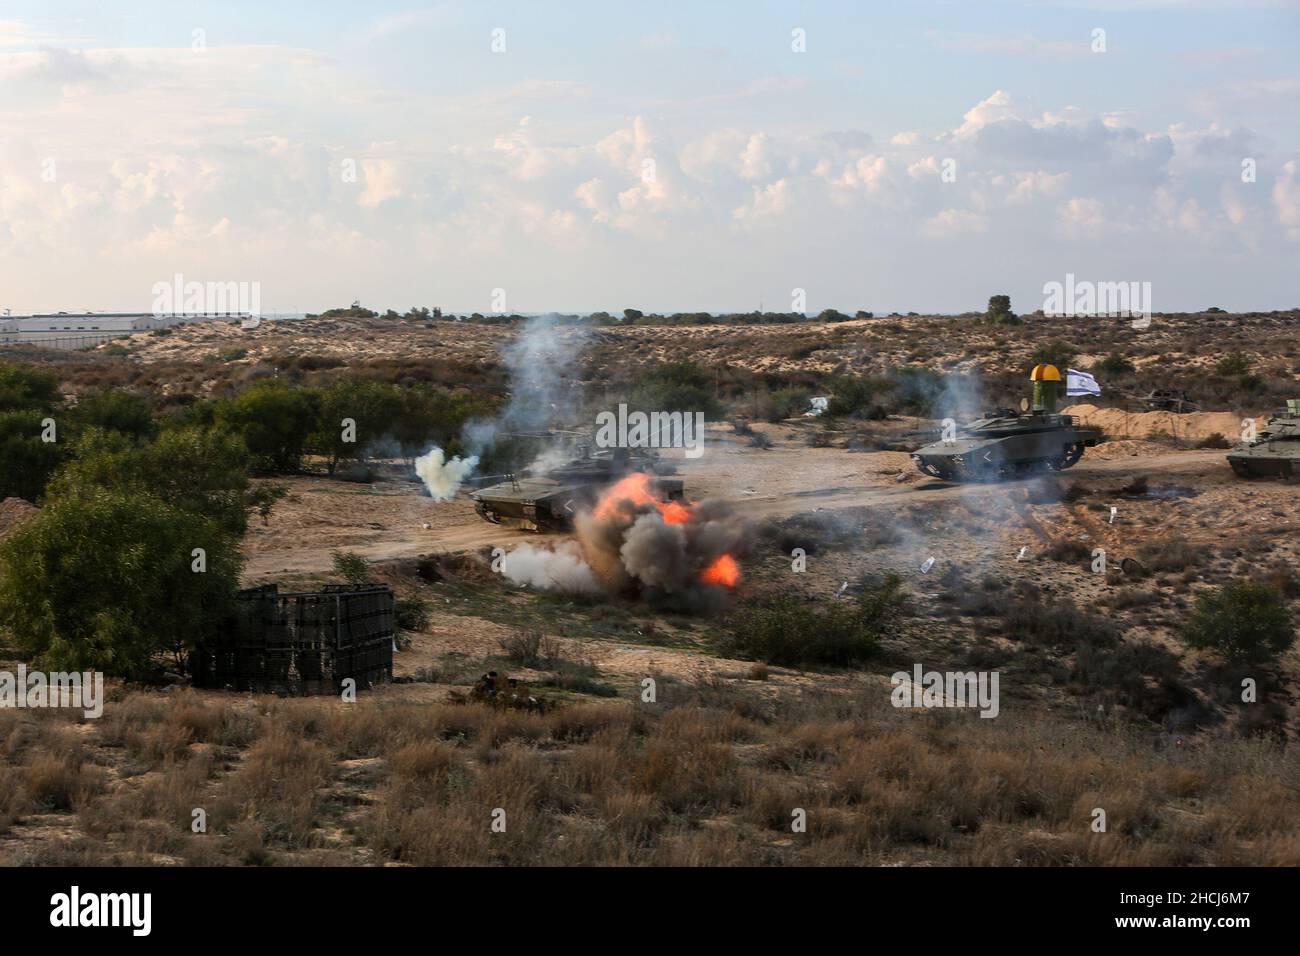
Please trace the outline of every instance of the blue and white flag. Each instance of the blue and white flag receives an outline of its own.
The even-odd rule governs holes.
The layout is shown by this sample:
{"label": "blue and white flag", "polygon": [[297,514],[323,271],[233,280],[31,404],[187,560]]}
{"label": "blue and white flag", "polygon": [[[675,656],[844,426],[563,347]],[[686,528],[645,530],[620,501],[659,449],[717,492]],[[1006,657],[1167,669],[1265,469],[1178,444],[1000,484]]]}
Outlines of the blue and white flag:
{"label": "blue and white flag", "polygon": [[1101,388],[1092,374],[1074,369],[1067,369],[1066,396],[1092,395],[1099,396],[1101,392]]}

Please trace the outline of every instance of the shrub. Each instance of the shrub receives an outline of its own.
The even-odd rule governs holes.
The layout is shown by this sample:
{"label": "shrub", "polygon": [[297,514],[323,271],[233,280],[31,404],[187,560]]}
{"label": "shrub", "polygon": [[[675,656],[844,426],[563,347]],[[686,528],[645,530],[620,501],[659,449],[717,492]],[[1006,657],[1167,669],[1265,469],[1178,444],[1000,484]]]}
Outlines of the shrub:
{"label": "shrub", "polygon": [[770,397],[770,413],[768,417],[770,421],[777,421],[802,416],[809,408],[812,395],[808,390],[796,388],[783,388],[772,393]]}
{"label": "shrub", "polygon": [[728,656],[760,660],[770,664],[797,667],[813,665],[851,666],[865,662],[877,653],[879,639],[893,629],[901,614],[903,602],[900,578],[891,575],[879,584],[867,587],[854,599],[833,599],[818,607],[790,594],[776,594],[734,612],[729,622],[729,633],[720,640],[720,652]]}
{"label": "shrub", "polygon": [[45,412],[30,409],[24,410],[0,411],[0,499],[7,497],[21,497],[33,502],[41,497],[51,477],[67,455],[67,443],[61,441],[45,442],[43,438]]}
{"label": "shrub", "polygon": [[48,411],[58,403],[60,398],[58,379],[48,372],[28,366],[5,363],[0,363],[0,411]]}
{"label": "shrub", "polygon": [[144,438],[153,434],[155,425],[146,402],[142,397],[132,393],[115,389],[94,394],[81,399],[75,409],[74,418],[80,425],[118,432],[136,438]]}
{"label": "shrub", "polygon": [[1117,352],[1113,352],[1097,363],[1096,368],[1101,371],[1111,375],[1119,375],[1130,374],[1135,371],[1135,366],[1129,359]]}
{"label": "shrub", "polygon": [[1250,359],[1243,353],[1238,351],[1223,356],[1218,362],[1215,367],[1216,374],[1222,377],[1236,377],[1246,375],[1251,369]]}
{"label": "shrub", "polygon": [[397,626],[402,630],[415,631],[421,631],[427,627],[431,619],[428,602],[418,598],[411,598],[407,599],[399,599],[396,603],[395,613]]}
{"label": "shrub", "polygon": [[241,438],[260,469],[278,471],[298,470],[310,436],[317,427],[319,396],[308,389],[295,389],[282,382],[266,381],[252,385],[217,406],[215,417],[218,425]]}
{"label": "shrub", "polygon": [[337,574],[344,578],[345,582],[352,587],[365,587],[371,583],[369,565],[364,557],[354,552],[347,552],[336,550],[331,553],[333,570]]}
{"label": "shrub", "polygon": [[1225,449],[1231,447],[1231,444],[1222,433],[1216,432],[1198,442],[1195,446],[1198,449]]}
{"label": "shrub", "polygon": [[1236,581],[1198,597],[1195,609],[1184,630],[1184,638],[1191,647],[1215,649],[1231,662],[1259,664],[1272,662],[1294,642],[1295,636],[1291,617],[1282,594],[1273,587],[1256,583]]}
{"label": "shrub", "polygon": [[1066,648],[1076,645],[1091,646],[1113,646],[1120,638],[1120,629],[1109,620],[1081,610],[1070,600],[1045,601],[1035,593],[1022,591],[1013,596],[1003,616],[1004,630],[1009,638],[1040,646]]}
{"label": "shrub", "polygon": [[[165,650],[178,665],[197,640],[214,634],[237,585],[241,560],[236,541],[215,522],[148,496],[96,489],[82,497],[57,500],[0,545],[0,627],[7,628],[15,644],[37,658],[41,664],[55,670],[96,668],[134,680],[150,676]],[[192,564],[196,547],[204,550],[206,571],[196,574]]]}

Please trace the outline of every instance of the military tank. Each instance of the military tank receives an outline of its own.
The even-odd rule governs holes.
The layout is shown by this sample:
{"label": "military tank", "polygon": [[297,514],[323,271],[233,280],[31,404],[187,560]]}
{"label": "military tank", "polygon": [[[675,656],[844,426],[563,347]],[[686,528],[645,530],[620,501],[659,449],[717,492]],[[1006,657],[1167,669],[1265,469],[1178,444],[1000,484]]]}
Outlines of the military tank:
{"label": "military tank", "polygon": [[1059,370],[1053,365],[1038,365],[1031,371],[1033,402],[1023,401],[1021,412],[1003,408],[988,412],[978,420],[956,428],[954,433],[920,448],[911,456],[922,473],[948,481],[993,481],[1037,472],[1062,470],[1071,467],[1081,458],[1085,448],[1095,446],[1102,438],[1097,430],[1080,426],[1074,416],[1057,414],[1057,402],[1064,385]]}
{"label": "military tank", "polygon": [[1287,400],[1286,409],[1275,413],[1257,434],[1254,441],[1241,443],[1227,454],[1228,461],[1236,474],[1245,478],[1268,477],[1300,477],[1300,399]]}
{"label": "military tank", "polygon": [[520,473],[494,476],[500,480],[470,493],[477,513],[489,522],[531,531],[561,531],[571,528],[577,514],[593,505],[608,486],[635,471],[652,475],[653,488],[663,500],[683,500],[684,484],[682,480],[663,476],[672,471],[651,452],[623,449],[592,452],[589,446],[578,445],[570,459],[552,467],[526,469]]}

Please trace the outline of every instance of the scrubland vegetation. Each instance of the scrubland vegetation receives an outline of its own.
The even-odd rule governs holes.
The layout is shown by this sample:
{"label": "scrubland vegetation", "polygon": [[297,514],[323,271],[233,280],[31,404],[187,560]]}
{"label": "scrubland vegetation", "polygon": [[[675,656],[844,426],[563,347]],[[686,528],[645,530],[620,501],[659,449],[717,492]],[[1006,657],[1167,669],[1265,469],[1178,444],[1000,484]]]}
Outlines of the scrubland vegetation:
{"label": "scrubland vegetation", "polygon": [[[9,863],[144,864],[168,862],[199,864],[669,864],[673,865],[923,863],[1026,865],[1297,865],[1300,855],[1295,827],[1300,778],[1295,752],[1257,739],[1153,740],[1119,724],[1044,716],[982,720],[971,713],[902,714],[889,706],[886,685],[862,686],[855,692],[777,697],[706,683],[665,688],[662,704],[582,704],[540,714],[455,704],[412,705],[305,700],[251,705],[229,698],[127,696],[110,704],[104,720],[80,725],[55,712],[0,711],[0,857]],[[1094,808],[1107,811],[1107,832],[1091,831]],[[196,807],[206,812],[206,833],[191,832]],[[505,810],[505,833],[490,829],[496,809]],[[799,809],[807,816],[804,833],[792,828]]]}

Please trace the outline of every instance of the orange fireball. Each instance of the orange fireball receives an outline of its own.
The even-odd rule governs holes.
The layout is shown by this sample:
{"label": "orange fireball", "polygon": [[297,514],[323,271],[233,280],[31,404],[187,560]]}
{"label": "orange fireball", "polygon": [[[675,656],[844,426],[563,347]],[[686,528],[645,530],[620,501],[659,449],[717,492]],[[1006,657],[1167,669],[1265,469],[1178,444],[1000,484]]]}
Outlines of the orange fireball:
{"label": "orange fireball", "polygon": [[724,586],[729,588],[734,586],[738,583],[741,573],[738,562],[729,554],[724,553],[700,572],[700,580],[705,583]]}
{"label": "orange fireball", "polygon": [[594,516],[601,520],[608,520],[618,515],[626,505],[636,508],[652,505],[659,511],[665,523],[674,524],[684,523],[691,518],[692,507],[678,501],[662,501],[651,489],[651,475],[644,473],[634,473],[625,477],[606,490],[593,509]]}

